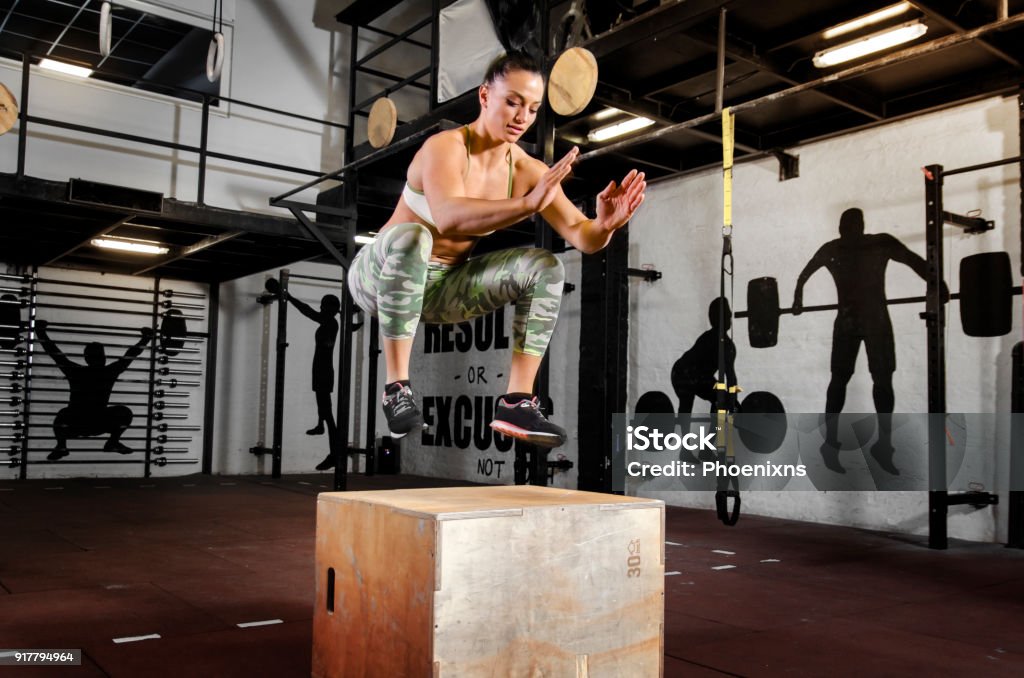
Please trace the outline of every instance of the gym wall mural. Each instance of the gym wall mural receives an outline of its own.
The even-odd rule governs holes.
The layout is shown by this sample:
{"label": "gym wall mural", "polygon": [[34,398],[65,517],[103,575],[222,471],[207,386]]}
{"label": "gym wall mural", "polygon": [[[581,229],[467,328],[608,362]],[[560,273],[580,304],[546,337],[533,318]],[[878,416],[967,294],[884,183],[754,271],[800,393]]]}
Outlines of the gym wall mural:
{"label": "gym wall mural", "polygon": [[[735,318],[728,301],[717,297],[709,303],[708,328],[669,367],[675,399],[660,391],[646,391],[635,404],[633,426],[644,423],[671,431],[676,426],[692,430],[713,420],[692,412],[714,412],[720,352],[728,385],[741,385],[736,412],[757,423],[750,415],[763,415],[771,435],[753,435],[738,424],[739,442],[755,455],[771,455],[774,463],[793,463],[797,458],[808,466],[808,476],[816,489],[899,489],[901,484],[927,477],[927,456],[910,444],[906,430],[894,438],[893,413],[898,411],[900,380],[896,378],[896,343],[923,342],[924,324],[920,336],[906,337],[895,334],[888,307],[893,304],[918,303],[923,310],[927,261],[888,232],[867,233],[863,211],[856,207],[844,210],[838,217],[838,237],[822,244],[797,275],[791,308],[780,308],[780,291],[776,277],[751,278],[747,287],[746,310],[734,314],[746,327],[748,350],[773,347],[780,343],[779,316],[816,312],[834,313],[831,346],[822,349],[820,370],[829,372],[828,390],[821,394],[822,410],[804,430],[791,430],[793,421],[781,400],[755,379],[736,377],[737,347],[730,334]],[[1013,292],[1009,255],[1003,251],[970,255],[960,262],[961,292],[951,295],[944,281],[940,293],[944,301],[959,300],[962,329],[967,336],[1002,336],[1011,330]],[[843,415],[847,388],[854,375],[862,345],[866,356],[875,413]],[[918,296],[894,298],[886,289],[886,273],[890,264],[905,266],[922,279]],[[954,417],[945,427],[950,446],[951,479],[964,457],[966,426]],[[835,287],[835,304],[804,306],[804,289]],[[681,479],[686,489],[714,489],[714,484],[695,479]],[[646,482],[645,489],[671,489],[672,482]],[[698,463],[702,458],[682,449],[680,460]],[[872,475],[861,473],[865,464],[853,461],[862,452]],[[781,489],[786,483],[768,484],[757,489]]]}
{"label": "gym wall mural", "polygon": [[158,280],[143,288],[136,279],[123,286],[105,275],[104,282],[89,282],[82,277],[64,278],[59,271],[28,274],[0,274],[0,362],[11,368],[0,382],[0,397],[9,408],[0,412],[0,434],[6,454],[1,460],[22,477],[61,476],[60,465],[75,464],[77,475],[91,465],[120,465],[126,468],[103,472],[109,475],[138,475],[137,464],[143,465],[143,475],[149,476],[153,467],[198,464],[201,407],[189,403],[203,385],[202,350],[207,334],[192,327],[205,319],[205,293],[185,290],[186,282],[174,289]]}
{"label": "gym wall mural", "polygon": [[[312,449],[320,461],[314,465],[315,470],[324,471],[335,468],[337,451],[344,448],[337,420],[334,396],[338,386],[336,379],[337,346],[342,324],[339,276],[308,275],[283,269],[276,278],[270,277],[264,281],[265,292],[256,299],[264,308],[263,341],[259,414],[260,440],[248,452],[258,455],[271,453],[276,475],[286,457],[296,470],[309,468],[305,451]],[[266,410],[269,395],[267,373],[269,364],[270,308],[277,308],[277,348],[274,402],[274,441],[271,449],[264,445]],[[290,431],[297,428],[303,431],[302,442],[295,439],[285,445],[283,438],[286,427]],[[307,321],[290,325],[290,305]],[[350,329],[354,331],[363,326],[354,313]],[[320,300],[317,306],[302,300],[299,296]],[[357,383],[355,393],[361,390]]]}
{"label": "gym wall mural", "polygon": [[104,345],[96,341],[89,342],[83,350],[84,364],[77,363],[70,359],[50,336],[48,331],[49,321],[38,319],[36,323],[36,332],[43,349],[65,377],[68,389],[68,404],[59,410],[53,420],[52,427],[56,444],[46,458],[50,462],[69,456],[68,440],[110,435],[102,447],[104,452],[116,452],[120,454],[131,454],[134,450],[119,440],[132,423],[134,414],[129,406],[110,403],[113,389],[122,374],[142,352],[153,336],[153,328],[145,326],[140,329],[141,338],[127,349],[121,358],[107,363]]}
{"label": "gym wall mural", "polygon": [[[506,482],[513,476],[509,452],[514,446],[514,440],[491,429],[496,399],[505,391],[511,354],[511,319],[507,307],[473,320],[451,325],[420,325],[414,350],[415,366],[412,378],[413,386],[420,389],[425,427],[419,435],[410,435],[404,446],[410,452],[403,455],[403,471],[414,468],[419,460],[434,468],[448,466],[487,482]],[[469,462],[471,468],[467,468],[467,455],[474,457]],[[454,450],[462,454],[444,454]]]}
{"label": "gym wall mural", "polygon": [[335,463],[334,455],[331,451],[339,444],[332,397],[335,389],[335,346],[339,330],[339,323],[337,318],[341,304],[340,299],[335,294],[325,294],[321,299],[319,310],[315,310],[309,305],[288,293],[287,300],[304,316],[316,324],[312,357],[310,386],[315,396],[316,406],[316,424],[305,432],[310,436],[321,436],[326,432],[329,443],[325,458],[316,465],[316,470],[327,470],[333,468]]}
{"label": "gym wall mural", "polygon": [[[873,401],[877,414],[892,414],[895,406],[893,375],[896,369],[895,337],[887,306],[886,269],[890,261],[908,266],[925,282],[927,262],[890,234],[866,234],[863,213],[859,208],[849,208],[841,214],[839,226],[839,237],[822,245],[799,274],[794,293],[792,310],[794,315],[803,313],[803,286],[818,270],[824,268],[831,276],[836,288],[838,306],[834,323],[830,364],[831,378],[825,400],[825,413],[834,415],[843,412],[847,386],[854,373],[858,353],[864,345],[872,382]],[[891,418],[879,417],[878,435],[869,452],[884,471],[892,475],[900,475],[893,462],[894,450],[891,443]],[[825,466],[836,473],[846,472],[839,460],[838,417],[828,416],[826,420],[826,437],[820,449]]]}

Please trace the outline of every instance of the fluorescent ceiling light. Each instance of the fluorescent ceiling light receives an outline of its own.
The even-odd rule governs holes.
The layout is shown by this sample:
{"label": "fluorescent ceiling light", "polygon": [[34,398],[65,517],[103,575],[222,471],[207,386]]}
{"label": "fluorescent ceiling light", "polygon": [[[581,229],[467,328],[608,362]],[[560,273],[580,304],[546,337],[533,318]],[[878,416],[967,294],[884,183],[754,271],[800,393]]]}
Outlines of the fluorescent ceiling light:
{"label": "fluorescent ceiling light", "polygon": [[622,111],[613,107],[607,107],[595,113],[591,117],[592,119],[598,121],[608,119],[622,113]]}
{"label": "fluorescent ceiling light", "polygon": [[40,61],[39,66],[44,69],[50,70],[78,77],[87,78],[94,72],[92,70],[81,66],[74,65],[59,61],[44,58]]}
{"label": "fluorescent ceiling light", "polygon": [[90,241],[93,246],[103,248],[142,254],[147,254],[154,255],[165,254],[169,252],[169,248],[153,241],[140,241],[109,238],[95,238]]}
{"label": "fluorescent ceiling light", "polygon": [[895,46],[918,38],[927,32],[927,26],[915,20],[865,37],[861,39],[817,52],[813,58],[814,65],[819,68],[826,68]]}
{"label": "fluorescent ceiling light", "polygon": [[588,140],[592,142],[599,142],[624,135],[647,127],[654,124],[654,120],[643,117],[634,117],[622,122],[610,125],[593,130],[588,133]]}
{"label": "fluorescent ceiling light", "polygon": [[354,239],[355,243],[365,245],[373,243],[377,237],[374,235],[355,235]]}
{"label": "fluorescent ceiling light", "polygon": [[907,12],[911,7],[910,2],[901,2],[847,22],[840,24],[828,29],[823,32],[823,38],[827,40],[858,30],[867,26],[872,25]]}

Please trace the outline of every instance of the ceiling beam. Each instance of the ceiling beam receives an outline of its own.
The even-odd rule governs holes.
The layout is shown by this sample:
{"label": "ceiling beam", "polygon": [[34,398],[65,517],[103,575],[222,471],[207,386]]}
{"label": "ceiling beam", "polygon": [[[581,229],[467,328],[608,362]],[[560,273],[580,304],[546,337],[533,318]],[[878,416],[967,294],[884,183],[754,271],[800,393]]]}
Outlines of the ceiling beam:
{"label": "ceiling beam", "polygon": [[[174,229],[173,222],[178,222],[187,228],[194,225],[211,227],[220,230],[239,230],[249,233],[271,236],[282,236],[303,240],[313,240],[295,225],[295,220],[287,217],[198,205],[174,199],[164,199],[162,211],[159,216],[170,230]],[[15,174],[0,173],[0,198],[7,196],[43,201],[65,207],[72,206],[78,209],[86,209],[98,217],[104,213],[113,214],[120,218],[127,210],[122,207],[91,204],[87,207],[67,201],[68,183],[24,176],[19,182]],[[149,218],[154,216],[150,211],[139,211],[138,215]],[[326,230],[335,230],[330,225],[321,225]]]}
{"label": "ceiling beam", "polygon": [[103,228],[88,236],[82,241],[54,256],[42,265],[49,266],[56,264],[60,259],[73,253],[81,247],[90,243],[92,239],[105,236],[132,219],[134,215],[125,215],[118,219],[113,223]]}
{"label": "ceiling beam", "polygon": [[886,103],[887,118],[894,119],[917,115],[987,97],[1016,93],[1020,90],[1021,70],[1008,66],[999,70],[989,70],[966,74],[953,81],[948,81],[938,86],[931,86],[918,92],[908,93]]}
{"label": "ceiling beam", "polygon": [[[956,7],[949,7],[947,3],[942,0],[911,0],[911,4],[931,19],[941,23],[953,31],[962,32],[968,29],[962,22],[954,19],[948,15],[952,12],[957,18],[965,10],[968,3],[958,2]],[[975,41],[979,46],[998,58],[1016,68],[1021,68],[1021,61],[992,43],[999,39],[994,36],[987,39],[979,39]],[[985,19],[971,22],[976,26],[985,23]]]}
{"label": "ceiling beam", "polygon": [[[885,103],[887,115],[885,122],[893,122],[944,109],[964,103],[1002,94],[1016,93],[1020,86],[1020,71],[1007,66],[1003,70],[989,74],[969,74],[953,82],[907,94]],[[789,146],[826,139],[872,128],[881,123],[869,123],[858,125],[840,116],[820,121],[808,121],[783,130],[779,130],[765,135],[766,142]]]}
{"label": "ceiling beam", "polygon": [[[747,63],[791,86],[807,84],[815,79],[809,76],[797,77],[788,65],[782,64],[774,57],[762,54],[751,45],[756,45],[755,41],[736,35],[750,35],[735,27],[735,21],[730,20],[729,35],[725,42],[726,57]],[[876,100],[843,83],[835,83],[817,88],[813,91],[833,102],[875,120],[882,120],[885,112]],[[683,34],[688,38],[717,51],[718,39],[717,31],[711,31],[705,28],[699,28]]]}
{"label": "ceiling beam", "polygon": [[[627,94],[616,88],[605,86],[600,82],[593,98],[602,104],[613,107],[631,114],[650,118],[663,125],[675,124],[685,119],[708,112],[707,110],[695,111],[688,110],[686,117],[675,116],[671,114],[671,104],[650,99],[634,100],[630,99]],[[761,152],[760,139],[755,135],[737,127],[735,149],[745,152]],[[690,128],[685,131],[692,136],[716,143],[721,144],[721,135],[695,128]]]}
{"label": "ceiling beam", "polygon": [[655,95],[663,91],[683,84],[691,80],[702,77],[714,72],[717,66],[717,55],[710,54],[673,67],[654,76],[646,78],[637,82],[630,88],[636,97],[642,98]]}
{"label": "ceiling beam", "polygon": [[133,271],[131,275],[138,275],[143,274],[164,266],[170,263],[184,259],[196,253],[221,243],[236,238],[245,232],[236,230],[212,236],[203,239],[198,242],[188,246],[179,248],[173,248],[171,252],[165,257],[155,261],[150,262],[150,265]]}
{"label": "ceiling beam", "polygon": [[795,21],[787,23],[779,29],[761,35],[761,44],[768,45],[765,53],[773,53],[820,34],[833,27],[871,13],[894,4],[894,0],[872,0],[855,3],[838,8],[833,7]]}
{"label": "ceiling beam", "polygon": [[[687,29],[716,15],[721,7],[727,5],[731,0],[670,0],[657,8],[624,22],[613,28],[583,42],[581,46],[589,50],[599,59],[636,43],[656,41],[667,36]],[[657,27],[653,33],[651,27]]]}

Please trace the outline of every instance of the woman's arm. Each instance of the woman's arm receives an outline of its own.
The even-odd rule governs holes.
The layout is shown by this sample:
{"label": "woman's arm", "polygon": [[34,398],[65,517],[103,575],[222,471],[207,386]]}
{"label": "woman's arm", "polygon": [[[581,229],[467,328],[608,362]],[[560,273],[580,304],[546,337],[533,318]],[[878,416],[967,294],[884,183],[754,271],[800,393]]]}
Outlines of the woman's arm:
{"label": "woman's arm", "polygon": [[597,196],[597,215],[592,219],[588,218],[570,202],[559,187],[556,197],[541,213],[544,218],[561,237],[578,250],[590,254],[603,249],[617,230],[626,224],[645,199],[645,174],[632,169],[618,186],[614,180]]}
{"label": "woman's arm", "polygon": [[572,163],[579,151],[575,149],[540,175],[533,190],[527,196],[496,200],[467,197],[463,177],[465,162],[465,147],[457,136],[441,134],[428,139],[421,151],[423,188],[437,229],[441,234],[480,236],[518,223],[547,207],[560,190],[559,184],[570,173]]}

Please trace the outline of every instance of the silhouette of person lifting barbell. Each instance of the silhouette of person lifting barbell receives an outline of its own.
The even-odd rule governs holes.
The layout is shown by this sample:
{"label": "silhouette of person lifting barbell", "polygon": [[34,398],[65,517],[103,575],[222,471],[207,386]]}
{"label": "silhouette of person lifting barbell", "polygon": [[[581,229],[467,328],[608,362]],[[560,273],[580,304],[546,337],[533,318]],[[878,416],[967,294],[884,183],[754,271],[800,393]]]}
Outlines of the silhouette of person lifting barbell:
{"label": "silhouette of person lifting barbell", "polygon": [[88,343],[84,350],[85,366],[71,361],[48,335],[46,320],[37,320],[35,326],[43,348],[67,378],[69,386],[69,404],[58,412],[52,425],[57,444],[46,458],[52,461],[68,456],[67,439],[91,437],[107,433],[111,435],[104,445],[103,450],[127,454],[134,452],[120,441],[120,437],[131,424],[133,412],[125,405],[108,405],[114,385],[120,376],[140,354],[155,334],[150,327],[141,327],[142,338],[127,350],[122,358],[107,364],[104,346],[97,342]]}
{"label": "silhouette of person lifting barbell", "polygon": [[[896,367],[895,342],[885,289],[886,268],[889,260],[906,265],[925,281],[928,263],[889,233],[865,234],[863,211],[858,208],[849,208],[841,214],[839,226],[840,237],[821,246],[797,277],[792,313],[799,316],[803,309],[803,288],[808,279],[822,267],[831,274],[837,289],[838,308],[834,324],[831,354],[831,378],[826,397],[826,438],[820,449],[826,467],[837,473],[846,473],[839,460],[838,417],[845,403],[847,386],[854,373],[856,360],[862,342],[865,346],[869,369],[873,383],[872,395],[879,418],[878,438],[869,451],[881,468],[894,476],[900,473],[892,461],[895,451],[891,443],[892,420],[895,402],[892,377]],[[942,297],[947,301],[950,293],[943,282]]]}

